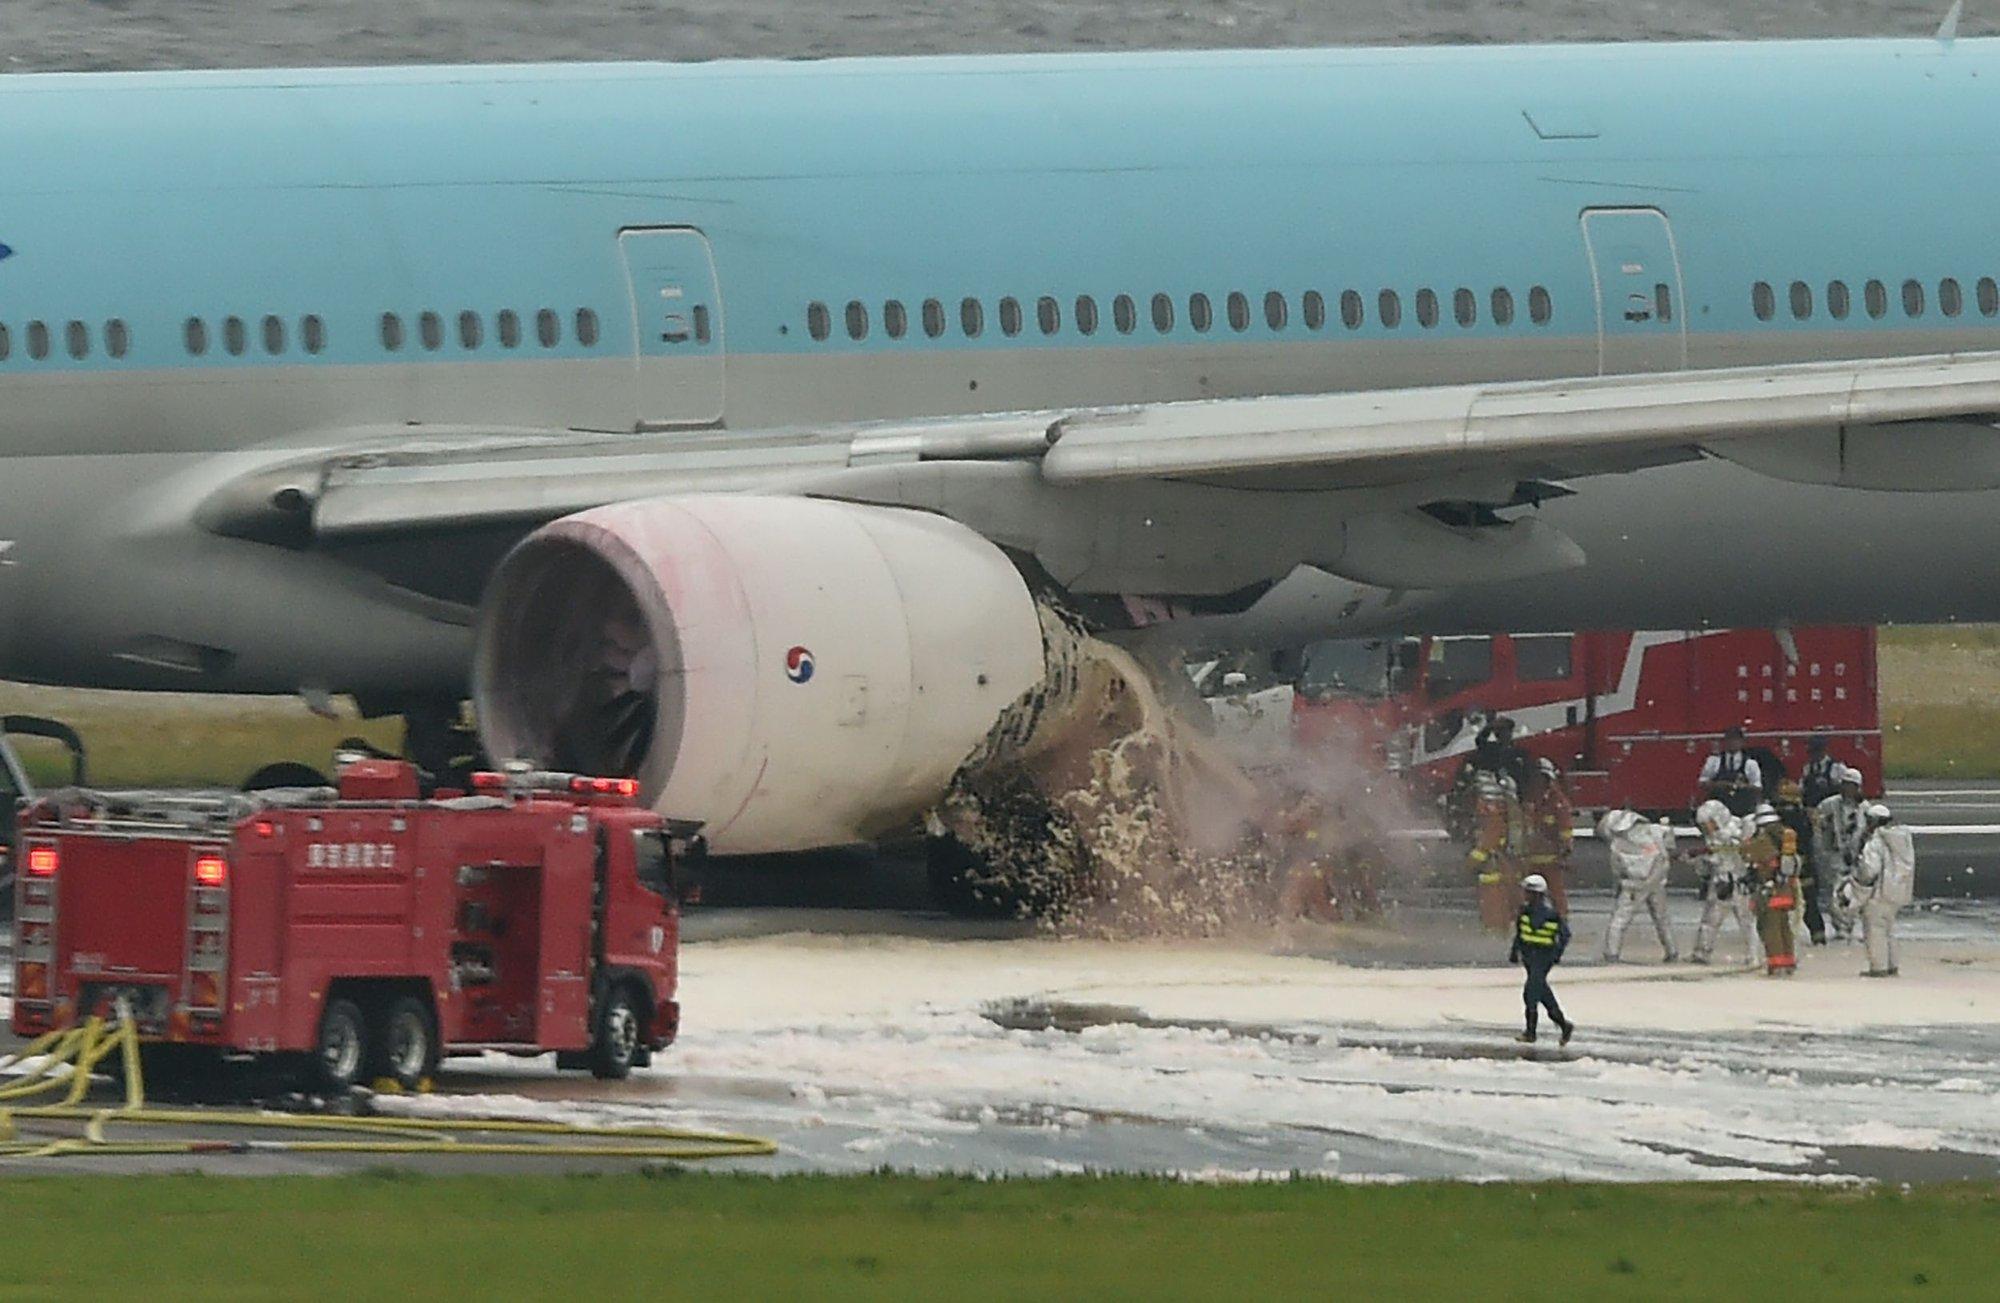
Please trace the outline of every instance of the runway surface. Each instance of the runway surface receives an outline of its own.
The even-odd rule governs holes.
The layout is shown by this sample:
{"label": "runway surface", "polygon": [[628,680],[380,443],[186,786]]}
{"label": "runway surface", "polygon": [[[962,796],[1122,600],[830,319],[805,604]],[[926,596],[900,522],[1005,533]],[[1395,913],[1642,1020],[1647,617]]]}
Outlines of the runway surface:
{"label": "runway surface", "polygon": [[[682,1041],[630,1081],[611,1084],[496,1055],[448,1062],[435,1096],[377,1101],[385,1112],[641,1121],[771,1135],[782,1155],[739,1165],[771,1170],[863,1171],[879,1167],[1032,1174],[1116,1169],[1250,1180],[1302,1172],[1360,1181],[1423,1179],[1876,1178],[1913,1181],[2000,1174],[2000,906],[1991,900],[1927,899],[1907,915],[1902,979],[1864,981],[1858,947],[1810,950],[1796,979],[1659,963],[1651,936],[1635,931],[1621,966],[1597,960],[1609,894],[1585,888],[1573,907],[1577,939],[1557,986],[1583,1033],[1571,1048],[1518,1046],[1519,976],[1503,964],[1505,944],[1471,927],[1467,897],[1435,882],[1406,883],[1400,906],[1377,926],[1294,926],[1206,942],[1100,941],[1051,937],[1033,924],[950,920],[927,907],[920,865],[898,856],[768,864],[712,888],[685,922]],[[339,1171],[380,1164],[379,1157],[265,1155],[84,1160],[85,1170]],[[1943,789],[1901,803],[1970,819],[1995,798],[1986,790]],[[422,1159],[424,1170],[519,1170],[534,1161]],[[1675,926],[1685,950],[1698,906],[1687,890],[1677,892]],[[1722,957],[1741,956],[1741,941],[1725,933]]]}

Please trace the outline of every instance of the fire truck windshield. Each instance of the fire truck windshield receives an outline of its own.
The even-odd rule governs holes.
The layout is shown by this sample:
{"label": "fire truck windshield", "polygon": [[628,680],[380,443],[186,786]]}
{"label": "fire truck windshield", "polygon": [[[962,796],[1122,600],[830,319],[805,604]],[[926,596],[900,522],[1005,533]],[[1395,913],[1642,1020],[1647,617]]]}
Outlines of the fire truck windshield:
{"label": "fire truck windshield", "polygon": [[673,887],[671,859],[664,836],[659,830],[641,830],[634,833],[635,859],[635,875],[640,885],[664,897],[672,894]]}
{"label": "fire truck windshield", "polygon": [[1309,699],[1325,699],[1337,696],[1348,697],[1382,698],[1394,692],[1392,644],[1383,640],[1341,640],[1315,643],[1306,648],[1301,665],[1299,692]]}

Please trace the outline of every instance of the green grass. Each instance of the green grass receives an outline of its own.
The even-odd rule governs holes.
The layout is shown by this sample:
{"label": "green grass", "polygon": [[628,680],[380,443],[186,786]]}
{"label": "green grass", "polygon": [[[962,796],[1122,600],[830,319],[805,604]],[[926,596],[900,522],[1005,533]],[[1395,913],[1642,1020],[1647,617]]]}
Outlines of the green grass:
{"label": "green grass", "polygon": [[[400,720],[360,721],[349,713],[332,721],[315,716],[296,700],[285,698],[229,698],[43,689],[0,683],[0,713],[30,713],[56,717],[79,729],[89,751],[92,781],[107,786],[236,786],[255,769],[276,760],[295,760],[325,771],[336,743],[347,736],[362,735],[378,746],[394,747],[400,740]],[[47,784],[67,775],[58,747],[26,738],[17,744],[36,781]]]}
{"label": "green grass", "polygon": [[2000,776],[2000,706],[1970,702],[1959,705],[1914,705],[1884,710],[1884,770],[1889,779],[1988,779]]}
{"label": "green grass", "polygon": [[346,1178],[17,1178],[8,1184],[0,1296],[192,1297],[729,1297],[1218,1298],[1500,1298],[1709,1296],[1747,1298],[1991,1297],[2000,1192],[1987,1185],[1862,1192],[1781,1186],[1346,1186],[1318,1183],[1216,1187],[1127,1178],[1042,1181],[681,1175],[595,1177],[425,1178],[386,1173]]}

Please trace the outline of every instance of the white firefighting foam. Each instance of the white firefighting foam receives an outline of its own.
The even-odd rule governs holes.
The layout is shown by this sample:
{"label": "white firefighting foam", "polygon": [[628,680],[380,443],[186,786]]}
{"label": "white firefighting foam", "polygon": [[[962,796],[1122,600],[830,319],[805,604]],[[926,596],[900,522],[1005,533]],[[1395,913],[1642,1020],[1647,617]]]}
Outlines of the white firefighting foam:
{"label": "white firefighting foam", "polygon": [[1106,936],[1213,936],[1242,933],[1301,916],[1328,921],[1372,916],[1388,879],[1414,873],[1385,830],[1411,822],[1401,800],[1379,774],[1327,752],[1276,774],[1210,734],[1205,712],[1197,722],[1176,709],[1146,666],[1127,651],[1082,633],[1043,607],[1050,676],[1003,718],[986,750],[969,765],[940,813],[943,823],[1001,875],[1033,884],[1023,895],[1057,932]]}
{"label": "white firefighting foam", "polygon": [[1815,952],[1796,980],[1636,966],[1562,970],[1558,988],[1584,1031],[1571,1052],[1517,1047],[1518,975],[1504,967],[1370,970],[1222,945],[1047,940],[971,941],[790,935],[692,945],[686,953],[684,1040],[633,1081],[608,1089],[492,1061],[467,1085],[483,1095],[394,1105],[424,1111],[491,1108],[643,1116],[774,1134],[791,1165],[834,1171],[880,1167],[1022,1173],[1112,1169],[1258,1176],[1294,1170],[1351,1179],[1631,1179],[1837,1176],[1921,1155],[2000,1168],[2000,949],[1987,940],[1917,940],[1899,982],[1863,982],[1850,951]]}

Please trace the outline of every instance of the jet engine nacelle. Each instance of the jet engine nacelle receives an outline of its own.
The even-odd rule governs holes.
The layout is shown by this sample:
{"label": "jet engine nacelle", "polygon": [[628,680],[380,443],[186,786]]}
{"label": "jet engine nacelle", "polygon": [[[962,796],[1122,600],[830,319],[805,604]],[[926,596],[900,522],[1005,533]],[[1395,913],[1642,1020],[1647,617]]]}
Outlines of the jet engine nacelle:
{"label": "jet engine nacelle", "polygon": [[726,854],[795,850],[867,839],[912,818],[937,799],[961,765],[983,746],[1005,710],[1045,678],[1043,636],[1035,602],[1018,570],[993,544],[951,520],[914,511],[798,498],[707,495],[637,501],[595,509],[554,522],[525,539],[495,571],[482,606],[473,690],[484,745],[495,759],[520,757],[547,768],[639,778],[645,798],[665,814],[704,820],[711,847]]}

